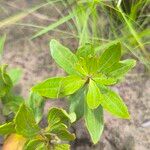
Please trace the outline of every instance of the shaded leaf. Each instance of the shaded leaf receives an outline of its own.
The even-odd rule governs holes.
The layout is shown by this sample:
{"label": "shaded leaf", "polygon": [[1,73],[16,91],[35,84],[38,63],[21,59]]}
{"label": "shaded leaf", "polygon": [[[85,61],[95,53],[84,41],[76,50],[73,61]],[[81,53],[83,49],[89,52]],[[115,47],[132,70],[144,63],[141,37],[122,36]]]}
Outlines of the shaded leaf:
{"label": "shaded leaf", "polygon": [[3,111],[4,115],[8,115],[13,112],[13,113],[17,113],[18,110],[20,106],[24,101],[24,99],[20,96],[14,95],[14,93],[10,91],[11,92],[8,92],[5,96],[1,98],[4,105],[3,107]]}
{"label": "shaded leaf", "polygon": [[95,109],[90,109],[87,105],[85,101],[85,114],[84,112],[85,122],[86,126],[90,134],[92,140],[95,145],[100,139],[101,135],[103,131],[104,126],[103,119],[103,109],[100,105],[99,107]]}
{"label": "shaded leaf", "polygon": [[69,109],[70,113],[75,112],[77,119],[77,120],[81,118],[83,116],[84,112],[84,106],[85,92],[85,87],[84,87],[80,89],[75,93],[69,97],[70,102],[70,106]]}
{"label": "shaded leaf", "polygon": [[43,141],[39,139],[35,139],[31,140],[25,144],[24,149],[25,150],[37,150],[35,149],[40,146],[38,145],[42,143],[43,145]]}
{"label": "shaded leaf", "polygon": [[50,131],[54,129],[52,128],[55,128],[55,124],[56,125],[60,123],[68,124],[68,123],[70,120],[69,116],[65,110],[57,108],[51,108],[48,114],[47,119],[48,117],[48,122],[50,130]]}
{"label": "shaded leaf", "polygon": [[10,90],[12,86],[12,82],[10,78],[6,72],[6,69],[7,65],[2,65],[0,69],[0,97],[6,96],[5,95],[8,91],[9,93],[9,89]]}
{"label": "shaded leaf", "polygon": [[39,133],[40,129],[36,123],[32,110],[23,104],[24,105],[21,105],[19,110],[17,114],[16,115],[15,120],[15,124],[17,133],[22,135],[26,137],[33,137],[37,135]]}

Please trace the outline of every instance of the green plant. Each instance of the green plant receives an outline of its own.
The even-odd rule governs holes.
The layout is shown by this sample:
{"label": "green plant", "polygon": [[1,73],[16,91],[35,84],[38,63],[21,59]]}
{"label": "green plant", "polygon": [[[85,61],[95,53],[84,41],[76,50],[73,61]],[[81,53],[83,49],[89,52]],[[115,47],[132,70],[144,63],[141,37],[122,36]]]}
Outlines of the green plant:
{"label": "green plant", "polygon": [[[148,0],[129,0],[131,1],[121,0],[116,1],[114,0],[110,1],[98,0],[67,0],[65,1],[61,1],[54,4],[61,16],[57,21],[46,26],[44,25],[40,27],[38,32],[33,35],[32,38],[36,38],[45,34],[51,31],[55,32],[59,32],[59,35],[61,34],[61,39],[73,39],[79,41],[79,45],[82,45],[88,42],[93,43],[98,46],[98,48],[100,51],[104,49],[104,47],[112,45],[118,42],[122,43],[123,54],[129,53],[135,57],[139,60],[150,70],[149,56],[150,56],[147,46],[149,45],[150,38],[149,37],[150,30],[148,27],[149,20],[148,15],[148,9],[150,1]],[[58,27],[65,23],[67,27],[65,31]],[[59,4],[64,7],[62,9]]]}
{"label": "green plant", "polygon": [[119,82],[120,82],[122,78],[129,70],[135,66],[135,60],[129,59],[120,61],[121,53],[121,45],[118,43],[111,46],[107,49],[101,54],[96,51],[92,45],[86,44],[78,49],[77,50],[76,54],[72,53],[69,49],[65,47],[55,40],[50,41],[50,47],[51,55],[56,62],[69,76],[63,77],[53,77],[46,80],[36,85],[32,89],[32,91],[37,93],[44,97],[51,98],[59,98],[69,96],[70,108],[70,113],[76,113],[76,120],[81,119],[79,118],[84,117],[86,126],[91,136],[93,143],[96,144],[99,140],[103,130],[104,125],[103,120],[103,108],[112,114],[118,117],[125,119],[129,119],[130,117],[128,110],[126,106],[123,102],[120,96],[109,88],[108,86],[114,85]]}
{"label": "green plant", "polygon": [[[52,149],[56,150],[61,149],[65,150],[70,149],[68,142],[74,140],[75,136],[68,131],[68,127],[70,126],[71,119],[72,117],[67,114],[65,110],[57,108],[51,108],[48,113],[47,118],[47,127],[40,128],[40,123],[44,116],[43,111],[45,102],[43,97],[36,93],[32,92],[30,93],[29,97],[25,102],[23,97],[19,95],[16,95],[15,90],[14,92],[14,87],[18,82],[21,76],[22,72],[19,68],[13,69],[9,69],[7,72],[7,65],[0,65],[0,97],[2,106],[2,110],[3,114],[6,118],[7,122],[0,126],[0,135],[5,136],[6,138],[3,147],[4,150],[13,149],[11,150],[22,149],[28,150],[35,149],[40,149],[45,150]],[[7,37],[2,37],[4,38],[0,38],[0,46],[1,56],[2,56],[5,39]],[[9,118],[8,116],[13,113],[13,117]]]}
{"label": "green plant", "polygon": [[[0,134],[3,135],[10,135],[14,134],[22,136],[23,141],[24,141],[22,146],[24,150],[34,150],[32,149],[40,150],[38,149],[45,150],[50,150],[48,149],[56,150],[61,149],[68,150],[69,148],[69,144],[63,142],[67,141],[71,141],[75,138],[73,134],[72,134],[68,131],[68,127],[70,123],[70,116],[64,110],[57,108],[51,108],[48,113],[47,118],[47,127],[43,128],[40,128],[40,127],[36,121],[33,112],[29,107],[24,104],[22,104],[19,109],[14,118],[11,122],[6,123],[0,126]],[[14,146],[16,145],[11,145],[11,149],[13,149],[13,146],[16,147]],[[4,147],[6,147],[5,145],[4,143]]]}
{"label": "green plant", "polygon": [[[67,131],[71,121],[71,116],[68,115],[64,110],[56,108],[51,108],[49,112],[48,113],[47,120],[48,126],[44,128],[40,128],[38,124],[39,124],[43,117],[44,116],[43,111],[44,106],[45,102],[44,103],[44,98],[39,95],[39,94],[32,92],[31,92],[27,101],[24,101],[23,97],[16,95],[13,90],[13,82],[10,77],[7,73],[6,70],[7,65],[3,65],[0,69],[0,93],[1,99],[3,106],[3,111],[2,109],[3,115],[7,116],[6,117],[6,120],[8,120],[7,117],[9,114],[13,113],[14,119],[10,118],[8,122],[2,125],[0,125],[0,135],[5,136],[3,135],[7,135],[6,141],[3,146],[4,150],[10,149],[10,148],[14,150],[18,149],[18,148],[27,150],[36,149],[48,150],[50,148],[55,150],[56,149],[62,149],[66,150],[69,149],[69,145],[65,142],[70,140],[74,140],[75,136],[68,131]],[[21,144],[16,144],[19,142]],[[14,75],[13,73],[13,77],[15,77]],[[26,104],[23,103],[26,102]],[[16,78],[11,78],[14,79]]]}
{"label": "green plant", "polygon": [[[23,98],[20,96],[15,94],[14,91],[14,87],[18,82],[20,79],[22,74],[22,70],[18,68],[9,69],[8,71],[7,66],[9,65],[3,64],[0,67],[0,99],[2,103],[3,107],[3,111],[2,109],[3,115],[8,116],[9,114],[13,112],[14,114],[18,109],[18,108],[23,101]],[[2,60],[3,51],[4,47],[4,43],[5,43],[6,36],[4,36],[0,38],[0,54],[1,58],[0,59]]]}

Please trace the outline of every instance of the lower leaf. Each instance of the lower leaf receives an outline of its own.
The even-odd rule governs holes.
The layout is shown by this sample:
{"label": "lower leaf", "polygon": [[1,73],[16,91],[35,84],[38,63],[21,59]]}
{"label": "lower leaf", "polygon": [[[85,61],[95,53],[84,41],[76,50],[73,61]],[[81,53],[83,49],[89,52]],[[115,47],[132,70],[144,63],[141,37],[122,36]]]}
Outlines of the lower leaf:
{"label": "lower leaf", "polygon": [[6,135],[11,133],[15,133],[15,124],[12,122],[8,122],[10,123],[6,123],[2,125],[0,125],[0,135]]}
{"label": "lower leaf", "polygon": [[70,145],[68,144],[58,144],[54,145],[54,150],[70,150]]}
{"label": "lower leaf", "polygon": [[85,112],[84,114],[86,126],[88,130],[92,140],[95,145],[100,139],[101,135],[103,131],[104,126],[103,117],[103,109],[100,105],[99,107],[95,109],[90,109],[87,105],[85,101]]}
{"label": "lower leaf", "polygon": [[84,106],[85,92],[85,88],[84,87],[80,89],[75,93],[69,97],[70,102],[70,106],[69,109],[70,113],[73,113],[73,111],[76,115],[76,119],[79,120],[84,114]]}
{"label": "lower leaf", "polygon": [[25,144],[24,149],[25,150],[34,150],[38,147],[39,147],[40,144],[44,142],[43,141],[39,139],[35,139],[31,140]]}

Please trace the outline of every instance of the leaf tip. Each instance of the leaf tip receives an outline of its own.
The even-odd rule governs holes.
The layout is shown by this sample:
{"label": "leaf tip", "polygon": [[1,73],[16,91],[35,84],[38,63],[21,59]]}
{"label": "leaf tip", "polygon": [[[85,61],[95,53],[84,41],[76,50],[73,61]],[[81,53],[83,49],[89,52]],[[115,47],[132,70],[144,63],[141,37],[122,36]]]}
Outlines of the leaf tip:
{"label": "leaf tip", "polygon": [[50,41],[50,47],[54,44],[58,43],[57,40],[53,39]]}

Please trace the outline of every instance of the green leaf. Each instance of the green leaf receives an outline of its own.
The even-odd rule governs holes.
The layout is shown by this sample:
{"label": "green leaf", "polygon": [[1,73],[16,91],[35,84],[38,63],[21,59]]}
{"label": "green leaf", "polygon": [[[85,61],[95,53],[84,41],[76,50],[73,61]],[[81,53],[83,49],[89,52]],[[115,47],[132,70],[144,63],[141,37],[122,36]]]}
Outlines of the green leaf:
{"label": "green leaf", "polygon": [[54,146],[54,150],[70,150],[70,145],[68,144],[55,144]]}
{"label": "green leaf", "polygon": [[87,58],[86,60],[87,64],[86,62],[87,66],[88,74],[91,75],[95,74],[98,70],[99,66],[99,59],[96,57],[89,57],[91,58]]}
{"label": "green leaf", "polygon": [[[46,130],[48,132],[53,132],[51,133],[56,132],[57,132],[58,129],[59,131],[62,130],[67,130],[67,125],[63,123],[60,122],[56,124],[55,122],[55,125],[52,127],[51,124],[47,129],[49,130]],[[50,127],[51,127],[53,128],[50,128],[50,131],[49,128]]]}
{"label": "green leaf", "polygon": [[36,149],[34,150],[49,150],[49,149],[45,143],[40,143]]}
{"label": "green leaf", "polygon": [[54,129],[52,128],[55,128],[55,124],[56,125],[60,123],[68,124],[68,123],[70,120],[70,118],[66,111],[62,109],[56,108],[51,108],[48,114],[47,119],[48,117],[48,122],[50,130],[50,131]]}
{"label": "green leaf", "polygon": [[0,38],[0,61],[2,56],[3,55],[3,51],[4,45],[6,39],[6,35],[5,35],[1,37]]}
{"label": "green leaf", "polygon": [[9,91],[12,87],[12,82],[10,78],[6,73],[6,68],[7,66],[6,65],[2,65],[0,69],[0,97],[6,96],[5,95],[8,91],[9,93]]}
{"label": "green leaf", "polygon": [[86,126],[90,134],[92,140],[95,145],[100,139],[101,135],[103,131],[104,126],[103,119],[103,109],[100,105],[99,107],[95,109],[90,109],[87,105],[85,101],[85,114],[84,112],[85,122]]}
{"label": "green leaf", "polygon": [[22,69],[18,68],[15,68],[8,70],[8,74],[10,77],[14,85],[17,84],[20,79],[22,75]]}
{"label": "green leaf", "polygon": [[62,81],[61,89],[60,92],[60,96],[66,96],[74,93],[79,89],[85,84],[86,80],[84,80],[81,78],[77,76],[69,76],[65,77]]}
{"label": "green leaf", "polygon": [[75,135],[70,133],[70,132],[66,130],[68,129],[63,129],[62,131],[62,128],[55,128],[55,131],[54,128],[51,132],[57,135],[58,137],[59,138],[64,141],[73,141],[75,139]]}
{"label": "green leaf", "polygon": [[17,113],[18,110],[20,106],[24,101],[24,99],[20,96],[13,95],[15,94],[11,91],[9,91],[5,96],[1,98],[4,105],[3,108],[3,113],[4,115],[8,115],[13,112],[13,113]]}
{"label": "green leaf", "polygon": [[124,103],[120,96],[108,88],[103,86],[100,86],[100,90],[102,91],[104,100],[103,100],[101,104],[104,108],[105,109],[112,114],[118,117],[125,119],[129,119],[130,117],[127,107]]}
{"label": "green leaf", "polygon": [[85,87],[84,87],[80,89],[75,93],[69,97],[70,103],[69,112],[71,113],[75,112],[77,119],[78,121],[84,114],[84,106],[85,92]]}
{"label": "green leaf", "polygon": [[43,140],[38,139],[34,139],[32,140],[31,140],[27,143],[25,145],[23,149],[24,150],[36,150],[37,146],[38,148],[40,144],[43,144]]}
{"label": "green leaf", "polygon": [[136,65],[136,61],[132,59],[126,59],[128,60],[121,61],[118,63],[113,65],[111,69],[107,70],[107,72],[105,73],[109,74],[107,75],[115,78],[119,78],[123,76],[129,71]]}
{"label": "green leaf", "polygon": [[99,72],[103,72],[101,71],[105,70],[105,68],[109,68],[114,65],[114,64],[120,60],[121,54],[121,47],[120,43],[116,43],[118,44],[115,44],[111,46],[107,49],[106,49],[102,55],[100,56],[99,63]]}
{"label": "green leaf", "polygon": [[76,63],[78,62],[78,60],[75,54],[72,53],[69,49],[65,47],[55,40],[51,40],[50,44],[50,48],[51,54],[53,58],[59,66],[63,68],[68,74],[75,75],[73,74],[78,74],[75,70],[74,68]]}
{"label": "green leaf", "polygon": [[77,116],[76,116],[75,112],[71,112],[73,113],[69,113],[70,122],[73,123],[77,120]]}
{"label": "green leaf", "polygon": [[70,117],[65,110],[57,108],[53,108],[49,111],[48,116],[48,126],[46,130],[48,132],[54,133],[55,134],[62,140],[74,140],[74,138],[75,138],[73,134],[71,134],[68,130],[67,132],[67,128],[66,124],[67,124],[71,121],[70,118]]}
{"label": "green leaf", "polygon": [[100,104],[103,98],[102,99],[102,94],[101,94],[99,89],[94,81],[90,79],[89,84],[89,86],[87,94],[87,103],[89,107],[89,108],[93,109],[97,108]]}
{"label": "green leaf", "polygon": [[79,72],[82,78],[83,75],[83,77],[88,75],[88,71],[87,64],[86,60],[82,58],[79,58],[79,60],[76,64],[75,66],[75,70]]}
{"label": "green leaf", "polygon": [[86,43],[88,44],[86,44],[78,49],[77,50],[76,54],[78,58],[83,57],[81,58],[85,58],[93,56],[95,51],[93,45]]}
{"label": "green leaf", "polygon": [[28,102],[29,107],[31,108],[34,114],[35,119],[37,123],[42,119],[43,112],[44,108],[44,104],[45,102],[42,96],[41,96],[37,93],[31,92],[30,95]]}
{"label": "green leaf", "polygon": [[103,75],[99,75],[101,76],[94,77],[93,79],[96,83],[104,85],[111,85],[116,84],[117,80],[114,78],[107,77]]}
{"label": "green leaf", "polygon": [[15,133],[15,126],[14,122],[8,122],[10,123],[6,123],[2,125],[0,125],[0,135],[5,135],[13,133]]}
{"label": "green leaf", "polygon": [[42,96],[50,98],[58,98],[59,96],[59,95],[61,84],[63,77],[52,77],[54,78],[50,78],[36,85],[32,88],[32,91],[37,93]]}
{"label": "green leaf", "polygon": [[33,137],[37,135],[39,133],[40,129],[36,123],[32,110],[29,108],[24,104],[23,103],[20,107],[20,108],[17,114],[16,115],[15,120],[15,124],[17,133],[23,135],[25,137]]}

